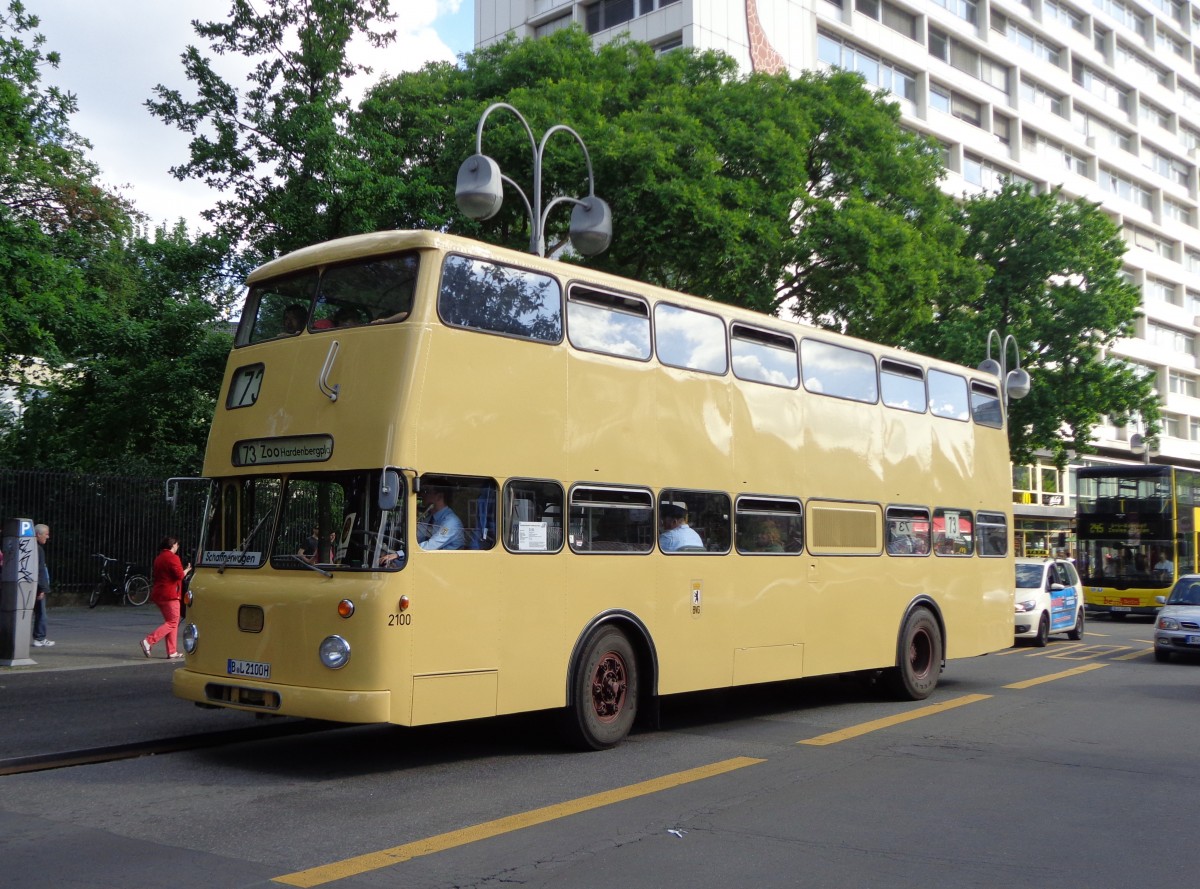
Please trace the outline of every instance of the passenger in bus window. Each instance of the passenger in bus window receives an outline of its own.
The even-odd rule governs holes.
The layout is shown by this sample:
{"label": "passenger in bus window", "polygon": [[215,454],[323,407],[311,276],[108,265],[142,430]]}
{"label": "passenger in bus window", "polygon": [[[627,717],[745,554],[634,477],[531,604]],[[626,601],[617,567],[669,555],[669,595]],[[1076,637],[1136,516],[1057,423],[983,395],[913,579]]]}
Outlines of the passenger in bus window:
{"label": "passenger in bus window", "polygon": [[1159,560],[1154,566],[1154,572],[1157,579],[1164,580],[1172,580],[1174,573],[1174,564],[1170,559],[1168,554],[1164,552]]}
{"label": "passenger in bus window", "polygon": [[424,550],[459,550],[465,545],[465,530],[462,522],[447,502],[448,490],[439,486],[427,485],[422,488],[421,495],[427,507],[425,512],[418,521],[417,530],[417,538],[420,548]]}
{"label": "passenger in bus window", "polygon": [[669,502],[663,504],[660,509],[662,531],[659,537],[660,549],[665,552],[678,551],[685,548],[703,550],[705,546],[698,533],[687,524],[687,507],[682,503]]}
{"label": "passenger in bus window", "polygon": [[284,333],[291,335],[298,333],[304,329],[306,317],[306,309],[298,304],[292,304],[285,309],[284,316]]}

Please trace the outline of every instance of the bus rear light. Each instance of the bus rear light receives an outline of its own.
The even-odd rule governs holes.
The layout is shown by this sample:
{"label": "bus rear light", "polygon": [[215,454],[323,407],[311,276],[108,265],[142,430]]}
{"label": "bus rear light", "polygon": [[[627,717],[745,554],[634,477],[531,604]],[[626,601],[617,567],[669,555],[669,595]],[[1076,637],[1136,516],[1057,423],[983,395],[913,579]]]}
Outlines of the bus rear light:
{"label": "bus rear light", "polygon": [[409,598],[406,596],[401,596],[401,597],[398,603],[398,609],[402,612],[407,610],[410,604]]}
{"label": "bus rear light", "polygon": [[339,616],[345,619],[351,617],[355,611],[355,607],[352,601],[348,599],[342,599],[338,604],[337,608]]}
{"label": "bus rear light", "polygon": [[192,591],[189,589],[183,593],[183,602],[186,607],[191,607],[193,603],[194,596]]}

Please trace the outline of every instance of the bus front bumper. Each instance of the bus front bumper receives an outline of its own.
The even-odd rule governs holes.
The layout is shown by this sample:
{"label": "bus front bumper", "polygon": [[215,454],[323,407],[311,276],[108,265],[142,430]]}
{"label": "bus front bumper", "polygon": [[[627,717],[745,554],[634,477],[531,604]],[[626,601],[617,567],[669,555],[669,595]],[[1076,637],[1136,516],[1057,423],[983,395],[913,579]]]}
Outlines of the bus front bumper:
{"label": "bus front bumper", "polygon": [[1089,614],[1118,614],[1123,615],[1130,614],[1134,615],[1153,616],[1158,613],[1159,606],[1120,606],[1085,604],[1085,612]]}
{"label": "bus front bumper", "polygon": [[175,670],[173,678],[173,692],[177,697],[207,706],[221,707],[265,714],[307,718],[346,723],[387,723],[391,721],[392,696],[389,690],[341,690],[282,685],[195,672],[184,667]]}

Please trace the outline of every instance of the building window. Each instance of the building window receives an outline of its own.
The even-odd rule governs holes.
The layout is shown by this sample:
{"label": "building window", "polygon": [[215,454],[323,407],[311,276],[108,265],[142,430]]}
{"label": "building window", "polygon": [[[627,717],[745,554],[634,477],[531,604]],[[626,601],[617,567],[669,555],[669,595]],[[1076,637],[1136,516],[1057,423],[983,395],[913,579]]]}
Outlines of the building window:
{"label": "building window", "polygon": [[1143,165],[1177,185],[1187,186],[1189,179],[1189,165],[1180,159],[1147,145],[1143,145]]}
{"label": "building window", "polygon": [[1178,306],[1181,304],[1177,286],[1172,282],[1152,277],[1147,279],[1144,291],[1148,301]]}
{"label": "building window", "polygon": [[1195,343],[1193,335],[1180,330],[1155,324],[1148,324],[1148,332],[1150,341],[1154,345],[1172,352],[1191,356],[1195,356]]}
{"label": "building window", "polygon": [[1169,375],[1169,389],[1170,393],[1195,398],[1197,395],[1197,380],[1195,376],[1180,373],[1172,370]]}
{"label": "building window", "polygon": [[937,29],[931,28],[929,32],[929,54],[935,57],[995,88],[1007,99],[1009,95],[1008,66],[986,55],[980,53],[965,43]]}
{"label": "building window", "polygon": [[1076,62],[1074,66],[1073,78],[1076,82],[1090,93],[1108,104],[1127,113],[1129,106],[1129,90],[1094,71],[1086,65]]}
{"label": "building window", "polygon": [[1076,108],[1075,129],[1084,135],[1095,138],[1099,144],[1115,147],[1130,153],[1135,152],[1134,141],[1131,133],[1113,125],[1082,108]]}
{"label": "building window", "polygon": [[855,0],[855,11],[882,23],[887,27],[911,39],[916,39],[916,16],[886,1],[874,0]]}
{"label": "building window", "polygon": [[1109,15],[1118,22],[1141,36],[1146,36],[1146,30],[1147,18],[1132,7],[1120,0],[1093,0],[1093,6]]}
{"label": "building window", "polygon": [[1100,171],[1100,185],[1103,190],[1120,198],[1135,204],[1145,209],[1150,209],[1152,204],[1152,195],[1150,190],[1132,179],[1107,167],[1102,167]]}
{"label": "building window", "polygon": [[1034,130],[1027,128],[1023,131],[1023,145],[1025,149],[1034,153],[1050,162],[1061,169],[1080,176],[1087,176],[1088,172],[1086,158],[1077,154],[1060,143],[1048,138]]}
{"label": "building window", "polygon": [[1063,96],[1047,89],[1039,84],[1022,77],[1020,81],[1019,93],[1021,102],[1030,106],[1042,109],[1062,118],[1068,118],[1067,106]]}
{"label": "building window", "polygon": [[944,8],[961,19],[973,25],[977,23],[977,4],[976,0],[933,0],[934,3]]}
{"label": "building window", "polygon": [[1162,212],[1164,221],[1173,221],[1189,226],[1195,226],[1193,213],[1190,207],[1175,199],[1164,197],[1163,202],[1163,210]]}
{"label": "building window", "polygon": [[1169,75],[1167,71],[1119,42],[1116,48],[1116,66],[1121,69],[1123,74],[1137,78],[1142,77],[1156,81],[1160,85],[1165,87],[1169,86]]}
{"label": "building window", "polygon": [[1042,21],[1056,21],[1067,26],[1080,33],[1085,33],[1085,21],[1082,15],[1068,5],[1057,0],[1043,0],[1042,7]]}
{"label": "building window", "polygon": [[1157,127],[1169,131],[1171,127],[1171,115],[1166,110],[1143,98],[1138,103],[1138,114],[1139,122],[1145,125]]}
{"label": "building window", "polygon": [[573,15],[568,11],[567,13],[554,19],[543,23],[535,27],[535,37],[545,37],[559,30],[569,27],[573,22]]}
{"label": "building window", "polygon": [[585,17],[586,29],[590,35],[600,31],[615,27],[636,17],[647,14],[657,9],[679,2],[679,0],[600,0],[586,8]]}
{"label": "building window", "polygon": [[1058,67],[1062,67],[1062,56],[1061,49],[1029,31],[1012,19],[999,12],[992,13],[992,29],[1003,34],[1008,41],[1027,53]]}
{"label": "building window", "polygon": [[818,55],[820,60],[830,65],[859,73],[870,83],[892,93],[898,97],[911,102],[916,102],[916,74],[849,43],[822,32],[818,32]]}

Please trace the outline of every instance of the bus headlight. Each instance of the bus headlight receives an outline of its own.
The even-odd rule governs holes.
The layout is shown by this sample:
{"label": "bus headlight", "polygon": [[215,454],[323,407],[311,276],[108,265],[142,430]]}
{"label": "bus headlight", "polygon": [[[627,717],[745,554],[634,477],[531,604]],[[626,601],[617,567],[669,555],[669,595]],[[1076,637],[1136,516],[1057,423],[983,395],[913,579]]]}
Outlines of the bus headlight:
{"label": "bus headlight", "polygon": [[198,629],[195,624],[189,622],[184,628],[182,634],[183,645],[184,651],[188,654],[193,654],[196,650],[198,643]]}
{"label": "bus headlight", "polygon": [[322,664],[331,669],[340,669],[348,662],[350,655],[350,644],[337,634],[324,638],[319,647],[319,656]]}

